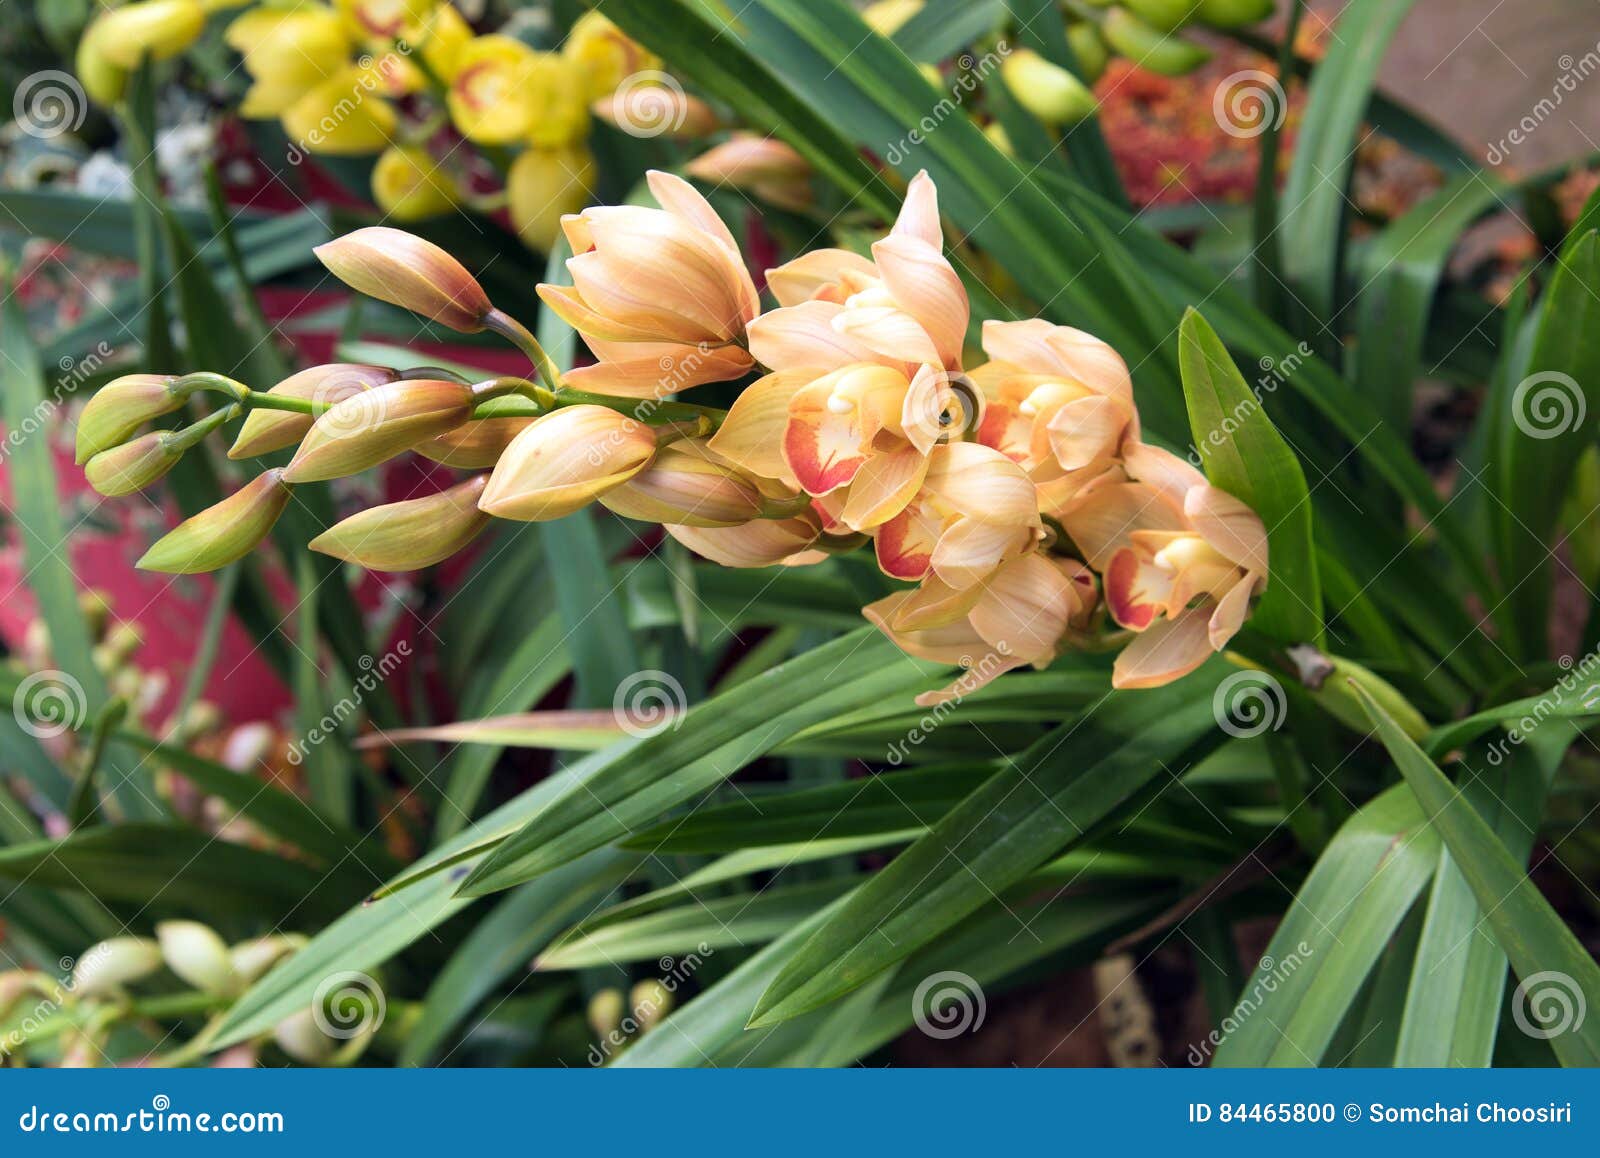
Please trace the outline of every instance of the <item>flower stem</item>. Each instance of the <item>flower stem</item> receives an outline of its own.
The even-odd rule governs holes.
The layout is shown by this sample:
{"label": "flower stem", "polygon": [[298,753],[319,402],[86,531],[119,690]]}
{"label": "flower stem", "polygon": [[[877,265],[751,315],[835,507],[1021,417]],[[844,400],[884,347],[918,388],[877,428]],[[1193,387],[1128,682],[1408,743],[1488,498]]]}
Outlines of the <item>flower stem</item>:
{"label": "flower stem", "polygon": [[560,373],[553,361],[534,335],[519,322],[499,309],[492,309],[483,319],[484,327],[505,338],[528,356],[536,368],[539,377],[548,388],[554,390],[561,389],[564,383]]}

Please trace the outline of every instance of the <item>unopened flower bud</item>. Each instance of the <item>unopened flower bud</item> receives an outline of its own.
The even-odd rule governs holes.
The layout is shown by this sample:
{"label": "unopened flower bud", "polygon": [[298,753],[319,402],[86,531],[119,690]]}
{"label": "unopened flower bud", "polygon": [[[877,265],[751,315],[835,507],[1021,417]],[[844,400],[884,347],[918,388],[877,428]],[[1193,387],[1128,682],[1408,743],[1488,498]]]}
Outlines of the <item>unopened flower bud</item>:
{"label": "unopened flower bud", "polygon": [[103,13],[96,21],[96,38],[99,49],[110,63],[122,69],[134,70],[146,59],[163,60],[178,55],[198,39],[205,25],[206,11],[200,0],[143,0]]}
{"label": "unopened flower bud", "polygon": [[[335,363],[311,367],[282,380],[265,393],[275,396],[306,400],[326,406],[331,406],[373,386],[395,381],[397,375],[388,368],[366,364]],[[245,459],[270,453],[299,443],[316,419],[309,414],[258,407],[250,410],[228,455],[231,459]]]}
{"label": "unopened flower bud", "polygon": [[566,516],[635,476],[650,462],[656,451],[656,437],[648,425],[609,408],[593,405],[577,405],[554,410],[517,435],[496,465],[478,505],[494,517],[538,522]]}
{"label": "unopened flower bud", "polygon": [[446,213],[461,201],[461,195],[454,180],[424,149],[407,146],[390,146],[378,159],[370,176],[374,202],[393,220],[404,222],[420,221]]}
{"label": "unopened flower bud", "polygon": [[636,983],[630,991],[629,998],[632,1014],[642,1033],[647,1032],[667,1016],[676,1004],[672,994],[660,980],[650,979]]}
{"label": "unopened flower bud", "polygon": [[74,994],[81,997],[109,992],[127,983],[141,979],[157,971],[163,965],[160,946],[154,941],[144,938],[125,936],[112,938],[94,945],[83,953],[76,962],[71,985]]}
{"label": "unopened flower bud", "polygon": [[291,1015],[274,1027],[274,1039],[279,1047],[293,1059],[308,1065],[319,1065],[326,1062],[334,1052],[336,1043],[319,1026],[312,1010],[308,1009]]}
{"label": "unopened flower bud", "polygon": [[809,206],[813,195],[810,186],[811,165],[795,149],[779,139],[750,134],[738,134],[704,153],[686,166],[685,173],[715,186],[728,185],[751,191],[779,208],[801,210]]}
{"label": "unopened flower bud", "polygon": [[728,527],[742,524],[759,516],[763,499],[754,482],[712,456],[702,443],[674,443],[664,447],[646,469],[602,497],[601,503],[619,515],[645,522],[701,527]]}
{"label": "unopened flower bud", "polygon": [[1192,72],[1210,58],[1211,51],[1176,34],[1164,33],[1124,8],[1113,6],[1100,26],[1100,31],[1107,44],[1120,55],[1138,63],[1140,67],[1162,75],[1179,76]]}
{"label": "unopened flower bud", "polygon": [[674,86],[651,84],[637,84],[626,86],[594,102],[590,109],[594,115],[609,124],[631,134],[688,139],[706,136],[719,128],[719,119],[708,104]]}
{"label": "unopened flower bud", "polygon": [[314,252],[329,271],[356,291],[417,313],[459,332],[479,332],[484,318],[493,308],[481,286],[456,259],[438,246],[412,234],[387,227],[365,227],[315,248]]}
{"label": "unopened flower bud", "polygon": [[586,1014],[589,1025],[597,1038],[604,1039],[620,1027],[624,1011],[624,995],[618,988],[608,987],[595,993],[588,1004]]}
{"label": "unopened flower bud", "polygon": [[225,994],[236,988],[229,949],[215,931],[200,922],[185,920],[173,920],[157,923],[156,931],[163,957],[170,971],[194,987],[208,993]]}
{"label": "unopened flower bud", "polygon": [[292,490],[279,468],[264,472],[227,498],[185,521],[153,545],[138,562],[139,569],[176,574],[190,574],[214,570],[244,556],[268,534],[288,502]]}
{"label": "unopened flower bud", "polygon": [[1109,52],[1095,25],[1088,22],[1078,22],[1070,25],[1067,30],[1067,37],[1083,78],[1091,84],[1101,76],[1109,60]]}
{"label": "unopened flower bud", "polygon": [[431,460],[456,469],[477,470],[492,468],[518,433],[537,420],[530,417],[489,417],[471,421],[455,429],[418,444],[413,448],[416,453]]}
{"label": "unopened flower bud", "polygon": [[418,443],[457,428],[470,419],[475,397],[469,385],[444,380],[400,380],[374,386],[336,403],[315,420],[283,475],[291,483],[317,481],[352,475],[409,450]]}
{"label": "unopened flower bud", "polygon": [[84,467],[85,477],[96,492],[108,498],[133,494],[163,477],[181,460],[182,452],[170,449],[170,436],[163,432],[151,432],[121,445],[101,452],[93,456]]}
{"label": "unopened flower bud", "polygon": [[778,519],[758,518],[736,527],[720,528],[699,528],[668,524],[664,528],[668,534],[696,553],[724,566],[739,568],[765,567],[804,557],[821,536],[821,524],[814,512],[808,511],[799,515]]}
{"label": "unopened flower bud", "polygon": [[446,490],[425,497],[375,507],[350,516],[311,541],[310,548],[372,570],[389,572],[415,570],[437,563],[465,547],[491,520],[477,505],[488,476],[479,475]]}
{"label": "unopened flower bud", "polygon": [[172,376],[152,374],[136,374],[120,377],[106,384],[90,398],[79,416],[76,434],[76,464],[83,465],[94,455],[120,445],[146,423],[175,411],[183,405],[184,399],[171,390]]}
{"label": "unopened flower bud", "polygon": [[252,982],[264,974],[283,957],[299,949],[305,942],[304,936],[292,934],[267,935],[231,946],[230,952],[230,964],[234,976],[244,983]]}
{"label": "unopened flower bud", "polygon": [[1020,105],[1046,124],[1059,127],[1075,124],[1091,114],[1098,105],[1094,95],[1076,76],[1030,49],[1014,50],[1001,65],[1001,74],[1007,87]]}
{"label": "unopened flower bud", "polygon": [[1272,15],[1275,7],[1273,0],[1198,0],[1194,18],[1200,22],[1217,29],[1233,29],[1262,21]]}

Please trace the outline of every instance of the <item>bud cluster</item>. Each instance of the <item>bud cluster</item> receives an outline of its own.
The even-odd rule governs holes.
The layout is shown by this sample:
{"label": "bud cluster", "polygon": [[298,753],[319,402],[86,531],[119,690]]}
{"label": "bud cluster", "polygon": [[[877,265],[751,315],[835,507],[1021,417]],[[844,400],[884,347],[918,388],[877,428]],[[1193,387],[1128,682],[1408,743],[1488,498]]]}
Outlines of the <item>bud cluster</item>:
{"label": "bud cluster", "polygon": [[[501,377],[474,384],[359,365],[317,366],[262,393],[219,380],[247,419],[231,453],[237,458],[295,445],[294,456],[156,543],[142,565],[164,571],[208,570],[240,556],[267,533],[296,485],[351,475],[411,450],[472,474],[441,493],[360,512],[317,537],[312,548],[373,569],[404,570],[433,564],[462,548],[492,519],[555,520],[597,501],[623,517],[655,523],[702,557],[730,567],[810,564],[869,542],[883,574],[910,585],[864,608],[865,615],[908,653],[970,669],[960,682],[926,702],[965,694],[1013,667],[1048,665],[1062,650],[1130,639],[1114,667],[1118,687],[1155,686],[1186,674],[1235,635],[1268,579],[1267,539],[1259,517],[1180,458],[1143,440],[1129,369],[1112,347],[1087,333],[1040,319],[983,323],[979,352],[967,347],[970,308],[964,285],[946,258],[935,187],[925,173],[911,180],[901,214],[869,254],[819,248],[765,273],[777,307],[765,310],[734,238],[706,200],[682,179],[654,171],[648,181],[659,208],[605,205],[563,218],[571,285],[539,285],[542,302],[581,335],[596,360],[562,376],[523,327],[496,308],[464,268],[432,243],[392,229],[363,229],[319,249],[324,264],[353,287],[462,331],[494,330],[527,351],[544,383]],[[110,385],[86,407],[78,445],[92,475],[159,477],[167,452],[217,416],[181,432],[131,438],[142,424],[179,406],[185,389],[214,375],[136,376]],[[746,380],[728,412],[664,398],[697,385]]]}

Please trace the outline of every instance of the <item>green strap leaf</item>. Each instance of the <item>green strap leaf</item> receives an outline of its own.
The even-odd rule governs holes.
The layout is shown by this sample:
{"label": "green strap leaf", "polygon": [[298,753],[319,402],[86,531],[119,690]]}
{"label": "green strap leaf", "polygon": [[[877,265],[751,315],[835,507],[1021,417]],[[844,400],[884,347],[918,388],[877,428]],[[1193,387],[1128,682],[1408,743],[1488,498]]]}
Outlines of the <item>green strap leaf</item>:
{"label": "green strap leaf", "polygon": [[[1536,1001],[1540,985],[1559,987],[1567,997],[1593,1009],[1600,1000],[1600,967],[1533,883],[1519,863],[1468,799],[1368,694],[1355,687],[1382,743],[1390,754],[1432,826],[1436,828],[1470,888],[1495,937]],[[1576,1017],[1549,1036],[1548,1043],[1565,1066],[1600,1066],[1600,1019]]]}
{"label": "green strap leaf", "polygon": [[1221,1037],[1212,1062],[1217,1066],[1310,1066],[1322,1062],[1372,970],[1421,891],[1432,878],[1441,844],[1408,791],[1398,784],[1367,803],[1340,828],[1295,897],[1229,1017],[1216,1028]]}
{"label": "green strap leaf", "polygon": [[1054,855],[1082,841],[1086,834],[1158,778],[1183,774],[1189,758],[1225,739],[1213,716],[1212,694],[1227,664],[1216,661],[1166,689],[1113,694],[1078,721],[1061,727],[1006,765],[849,898],[834,917],[795,954],[763,994],[751,1020],[752,1026],[771,1025],[821,1007],[901,960],[1029,874]]}
{"label": "green strap leaf", "polygon": [[929,684],[938,666],[911,659],[873,629],[861,629],[771,670],[678,716],[664,731],[606,750],[607,761],[600,771],[550,805],[479,865],[462,885],[463,894],[476,895],[520,884],[589,850],[629,836],[672,808],[722,781],[797,732],[860,703],[891,696],[904,696]]}
{"label": "green strap leaf", "polygon": [[1301,462],[1275,428],[1214,330],[1197,311],[1186,312],[1179,333],[1180,364],[1192,435],[1210,481],[1251,507],[1261,517],[1268,535],[1270,577],[1252,621],[1256,628],[1285,644],[1319,641],[1323,635],[1321,592],[1312,532],[1312,510]]}

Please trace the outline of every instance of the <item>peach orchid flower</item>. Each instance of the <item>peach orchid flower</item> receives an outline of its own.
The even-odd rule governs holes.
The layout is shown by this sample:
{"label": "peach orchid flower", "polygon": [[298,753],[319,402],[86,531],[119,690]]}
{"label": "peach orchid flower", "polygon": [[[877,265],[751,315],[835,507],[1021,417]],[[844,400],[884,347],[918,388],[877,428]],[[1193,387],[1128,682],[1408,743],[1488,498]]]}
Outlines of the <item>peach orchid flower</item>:
{"label": "peach orchid flower", "polygon": [[629,205],[592,207],[560,221],[574,254],[567,263],[573,286],[539,285],[540,299],[581,334],[599,362],[567,373],[566,380],[573,387],[626,397],[653,398],[709,382],[738,378],[752,368],[753,360],[745,348],[746,328],[759,313],[759,298],[732,235],[709,204],[687,181],[655,170],[646,179],[661,209]]}
{"label": "peach orchid flower", "polygon": [[969,308],[964,288],[943,255],[935,189],[924,172],[911,181],[905,204],[890,234],[873,245],[873,262],[835,250],[813,254],[768,273],[768,280],[784,305],[750,324],[750,353],[773,372],[743,391],[711,444],[720,454],[748,470],[792,483],[815,497],[843,495],[839,519],[851,529],[864,532],[879,527],[903,511],[922,486],[931,452],[948,438],[965,407],[952,382],[959,373]]}
{"label": "peach orchid flower", "polygon": [[1107,343],[1082,331],[1036,319],[1016,322],[984,322],[983,347],[993,360],[971,373],[988,400],[976,441],[997,449],[1022,466],[1039,488],[1041,505],[1048,514],[1060,510],[1087,484],[1113,467],[1125,439],[1138,438],[1139,426],[1129,372],[1121,357]]}
{"label": "peach orchid flower", "polygon": [[1170,452],[1135,442],[1124,447],[1126,480],[1097,485],[1061,519],[1065,527],[1090,564],[1103,575],[1106,605],[1118,624],[1141,634],[1117,656],[1112,685],[1121,689],[1163,686],[1195,669],[1214,651],[1220,651],[1245,622],[1252,598],[1265,588],[1268,578],[1268,543],[1260,518],[1243,502],[1209,483],[1199,471]]}
{"label": "peach orchid flower", "polygon": [[1008,561],[982,583],[960,592],[932,577],[916,590],[896,593],[863,608],[864,616],[909,655],[966,668],[966,673],[946,688],[918,696],[916,703],[925,707],[960,699],[1007,671],[1029,665],[1044,669],[1086,626],[1096,604],[1093,574],[1076,560],[1030,552]]}

